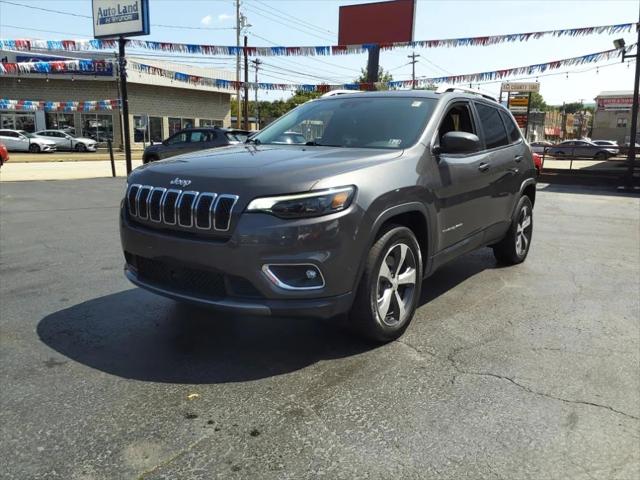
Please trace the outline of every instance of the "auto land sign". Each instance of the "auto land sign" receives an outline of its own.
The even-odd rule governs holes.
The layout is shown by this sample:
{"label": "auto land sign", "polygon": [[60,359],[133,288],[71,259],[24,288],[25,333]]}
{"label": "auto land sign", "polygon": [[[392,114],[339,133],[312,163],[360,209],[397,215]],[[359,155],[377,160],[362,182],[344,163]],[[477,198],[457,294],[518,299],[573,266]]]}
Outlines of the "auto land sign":
{"label": "auto land sign", "polygon": [[149,34],[149,17],[148,0],[93,0],[92,5],[93,11],[94,38],[108,38]]}

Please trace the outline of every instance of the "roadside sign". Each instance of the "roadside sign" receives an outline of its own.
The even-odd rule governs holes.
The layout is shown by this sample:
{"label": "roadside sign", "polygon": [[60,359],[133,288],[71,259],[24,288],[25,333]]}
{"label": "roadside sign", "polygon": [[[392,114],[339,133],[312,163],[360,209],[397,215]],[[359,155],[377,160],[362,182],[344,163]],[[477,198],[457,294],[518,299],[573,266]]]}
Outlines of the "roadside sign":
{"label": "roadside sign", "polygon": [[528,116],[525,112],[525,114],[514,114],[514,119],[515,117],[516,122],[520,128],[525,129],[527,126]]}
{"label": "roadside sign", "polygon": [[528,106],[518,106],[510,105],[509,108],[510,111],[515,114],[516,113],[522,113],[526,114],[528,110]]}
{"label": "roadside sign", "polygon": [[529,100],[528,95],[524,96],[514,96],[510,97],[509,101],[509,105],[512,106],[521,106],[526,108],[529,104]]}
{"label": "roadside sign", "polygon": [[540,83],[536,82],[504,82],[501,86],[501,90],[505,92],[539,92],[540,88]]}
{"label": "roadside sign", "polygon": [[150,33],[149,22],[149,9],[148,0],[92,0],[94,38],[109,38],[142,35],[146,35]]}

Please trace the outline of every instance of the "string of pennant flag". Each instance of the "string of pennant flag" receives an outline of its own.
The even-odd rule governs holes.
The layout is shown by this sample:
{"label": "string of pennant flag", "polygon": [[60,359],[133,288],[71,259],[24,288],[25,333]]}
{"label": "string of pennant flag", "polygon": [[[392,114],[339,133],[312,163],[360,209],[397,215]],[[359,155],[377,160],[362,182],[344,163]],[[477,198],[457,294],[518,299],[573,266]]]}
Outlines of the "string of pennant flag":
{"label": "string of pennant flag", "polygon": [[[423,88],[435,84],[475,83],[502,79],[522,75],[533,75],[560,68],[600,62],[609,60],[634,49],[636,44],[631,44],[622,49],[614,49],[542,63],[497,70],[417,79],[418,80],[401,80],[377,83],[306,84],[253,82],[247,83],[248,88],[262,90],[295,90],[325,92],[336,89],[357,90],[373,90],[379,87],[395,89],[410,88]],[[0,74],[33,73],[47,74],[52,72],[63,73],[73,73],[81,69],[85,71],[94,71],[102,67],[111,60],[71,60],[67,61],[39,62],[0,63]],[[198,76],[149,65],[130,60],[127,65],[127,69],[150,75],[165,77],[173,81],[188,83],[195,85],[235,91],[238,87],[244,87],[245,83],[230,80]]]}
{"label": "string of pennant flag", "polygon": [[[375,44],[305,46],[254,46],[244,47],[194,44],[127,39],[127,46],[140,49],[170,52],[209,55],[229,55],[234,56],[246,50],[249,56],[317,56],[359,54],[364,53],[377,46],[382,50],[390,50],[400,48],[451,48],[469,46],[486,46],[504,43],[522,42],[545,37],[577,37],[598,34],[613,34],[631,31],[638,23],[625,23],[595,26],[498,35],[424,40]],[[38,50],[64,50],[68,51],[111,50],[116,49],[118,45],[116,39],[48,40],[20,39],[0,39],[0,48],[4,49],[25,51]]]}
{"label": "string of pennant flag", "polygon": [[4,99],[0,97],[0,110],[19,111],[28,111],[43,110],[49,112],[59,111],[62,112],[74,112],[109,111],[121,108],[119,99],[94,100],[82,101],[53,101]]}

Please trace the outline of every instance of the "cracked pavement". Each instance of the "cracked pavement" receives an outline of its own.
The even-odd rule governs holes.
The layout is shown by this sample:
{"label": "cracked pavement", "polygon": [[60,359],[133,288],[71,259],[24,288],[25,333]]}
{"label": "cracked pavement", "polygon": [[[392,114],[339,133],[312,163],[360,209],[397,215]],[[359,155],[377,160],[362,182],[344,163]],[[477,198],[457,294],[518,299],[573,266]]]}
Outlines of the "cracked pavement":
{"label": "cracked pavement", "polygon": [[402,339],[378,348],[361,342],[329,323],[297,319],[235,317],[182,306],[132,287],[123,277],[116,219],[124,179],[0,183],[0,420],[2,479],[171,479],[252,478],[279,479],[321,478],[554,479],[637,479],[640,472],[640,200],[593,189],[540,185],[536,204],[533,244],[528,261],[517,267],[499,268],[487,248],[452,262],[424,283],[423,304]]}

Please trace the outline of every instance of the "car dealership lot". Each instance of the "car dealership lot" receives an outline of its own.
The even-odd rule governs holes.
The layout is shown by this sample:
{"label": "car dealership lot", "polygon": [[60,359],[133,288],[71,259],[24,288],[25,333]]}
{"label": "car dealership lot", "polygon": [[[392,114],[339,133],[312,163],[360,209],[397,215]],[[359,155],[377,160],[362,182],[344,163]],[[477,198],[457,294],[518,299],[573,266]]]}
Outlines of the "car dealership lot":
{"label": "car dealership lot", "polygon": [[538,189],[532,251],[524,265],[500,269],[487,248],[451,263],[426,282],[422,307],[402,340],[380,347],[367,345],[328,324],[308,320],[235,317],[181,306],[133,287],[123,278],[116,215],[125,180],[121,179],[105,179],[7,183],[0,184],[0,349],[2,353],[0,426],[3,478],[92,479],[133,478],[442,478],[629,479],[640,475],[640,381],[640,307],[637,295],[640,285],[640,200],[591,189],[541,185]]}

